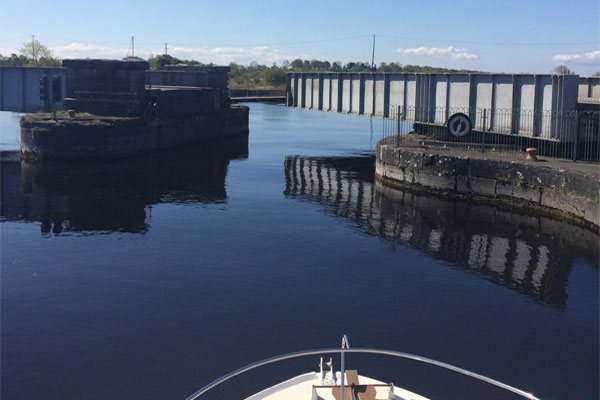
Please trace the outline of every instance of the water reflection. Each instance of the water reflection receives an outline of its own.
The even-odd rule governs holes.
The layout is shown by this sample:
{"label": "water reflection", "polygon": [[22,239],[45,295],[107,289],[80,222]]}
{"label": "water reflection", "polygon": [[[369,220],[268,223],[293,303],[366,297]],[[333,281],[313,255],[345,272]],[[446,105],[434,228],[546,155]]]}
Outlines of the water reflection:
{"label": "water reflection", "polygon": [[0,216],[3,221],[24,221],[41,222],[41,233],[85,232],[90,233],[118,231],[122,232],[143,233],[149,229],[149,211],[152,204],[168,202],[202,204],[226,203],[225,179],[230,160],[248,157],[248,137],[229,141],[182,148],[127,160],[87,163],[29,163],[20,161],[17,153],[3,153],[1,160],[1,199]]}
{"label": "water reflection", "polygon": [[295,156],[285,159],[286,196],[320,203],[332,214],[352,220],[361,231],[389,240],[393,247],[400,245],[413,248],[449,263],[453,266],[479,274],[492,281],[503,285],[545,303],[561,308],[565,307],[567,296],[566,289],[568,276],[575,259],[581,258],[598,267],[598,236],[587,230],[543,217],[532,217],[499,210],[494,207],[435,198],[389,188],[373,182],[373,157],[312,158]]}

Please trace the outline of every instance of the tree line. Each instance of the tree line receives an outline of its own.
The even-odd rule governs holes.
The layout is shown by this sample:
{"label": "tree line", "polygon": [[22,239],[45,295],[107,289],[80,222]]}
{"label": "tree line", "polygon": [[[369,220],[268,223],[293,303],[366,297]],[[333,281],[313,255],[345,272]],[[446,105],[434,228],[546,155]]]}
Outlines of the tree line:
{"label": "tree line", "polygon": [[53,52],[37,40],[33,39],[32,41],[25,42],[19,50],[19,54],[12,53],[11,56],[4,56],[0,53],[0,66],[21,67],[60,67],[62,63],[60,59],[54,57]]}
{"label": "tree line", "polygon": [[[329,61],[296,59],[292,61],[285,60],[279,65],[274,63],[270,66],[253,62],[248,65],[242,65],[234,62],[230,63],[230,83],[232,87],[275,87],[284,85],[286,81],[286,73],[291,72],[370,72],[375,71],[380,72],[429,73],[476,73],[481,71],[461,69],[452,69],[426,66],[410,65],[404,65],[394,62],[388,63],[382,62],[375,66],[365,62],[353,62],[343,63],[339,61]],[[203,64],[194,60],[184,60],[168,55],[158,55],[148,58],[151,70],[158,70],[163,69],[165,65],[183,64],[192,65],[214,65],[212,64]]]}
{"label": "tree line", "polygon": [[[340,61],[331,62],[314,59],[310,60],[296,59],[292,61],[285,60],[279,65],[274,63],[270,66],[252,62],[247,66],[238,64],[234,62],[230,63],[230,85],[235,88],[280,87],[285,84],[287,72],[385,72],[408,73],[478,73],[482,71],[462,69],[454,69],[406,64],[381,62],[377,65],[359,61],[344,63]],[[27,67],[56,67],[61,66],[61,60],[53,55],[52,51],[38,41],[34,39],[31,41],[25,42],[18,53],[7,57],[0,54],[0,66]],[[187,64],[185,65],[213,66],[214,64],[204,64],[195,60],[180,59],[167,54],[150,56],[148,60],[150,70],[162,70],[166,65]],[[574,74],[574,72],[564,65],[558,65],[550,73],[559,74]],[[133,59],[144,60],[138,57],[127,57],[128,61]],[[600,76],[599,70],[592,76]]]}
{"label": "tree line", "polygon": [[386,72],[409,73],[476,73],[481,71],[461,69],[452,69],[427,66],[409,65],[411,64],[404,65],[394,62],[388,63],[382,62],[377,65],[373,66],[369,63],[363,62],[353,62],[343,63],[339,61],[330,62],[330,61],[296,59],[292,61],[283,61],[279,67],[275,63],[270,67],[254,62],[247,66],[239,65],[235,63],[230,63],[230,79],[234,85],[241,86],[279,86],[285,84],[286,76],[287,72]]}

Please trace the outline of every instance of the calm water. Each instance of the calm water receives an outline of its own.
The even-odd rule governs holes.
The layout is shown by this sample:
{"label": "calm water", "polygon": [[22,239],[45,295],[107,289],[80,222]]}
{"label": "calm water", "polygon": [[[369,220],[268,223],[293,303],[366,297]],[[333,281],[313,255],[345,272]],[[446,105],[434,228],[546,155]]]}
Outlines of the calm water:
{"label": "calm water", "polygon": [[[36,165],[21,163],[5,153],[1,166],[1,398],[6,399],[182,399],[213,379],[252,361],[300,349],[338,346],[344,332],[355,347],[393,348],[446,361],[531,391],[545,399],[597,399],[599,395],[599,302],[598,235],[560,222],[382,188],[373,182],[373,148],[381,133],[381,120],[266,105],[251,105],[249,140],[185,149],[112,163]],[[400,360],[352,355],[347,358],[348,367],[436,398],[516,398],[488,386],[437,369]],[[240,398],[285,378],[317,368],[317,357],[273,366],[226,384],[206,398]],[[18,118],[0,112],[3,150],[18,149]]]}

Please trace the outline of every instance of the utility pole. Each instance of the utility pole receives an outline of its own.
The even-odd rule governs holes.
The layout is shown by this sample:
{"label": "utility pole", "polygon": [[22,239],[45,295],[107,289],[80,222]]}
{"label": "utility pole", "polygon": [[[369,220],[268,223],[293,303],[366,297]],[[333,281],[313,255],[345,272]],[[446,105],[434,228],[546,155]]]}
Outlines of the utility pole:
{"label": "utility pole", "polygon": [[35,35],[32,35],[32,56],[34,60],[35,61],[36,61],[35,48]]}
{"label": "utility pole", "polygon": [[135,57],[134,52],[134,36],[132,36],[131,39],[132,53],[132,57]]}
{"label": "utility pole", "polygon": [[375,33],[373,36],[372,57],[371,69],[374,70],[375,68],[374,60],[375,44]]}
{"label": "utility pole", "polygon": [[165,56],[169,55],[168,54],[168,50],[167,52],[168,48],[168,43],[165,43]]}

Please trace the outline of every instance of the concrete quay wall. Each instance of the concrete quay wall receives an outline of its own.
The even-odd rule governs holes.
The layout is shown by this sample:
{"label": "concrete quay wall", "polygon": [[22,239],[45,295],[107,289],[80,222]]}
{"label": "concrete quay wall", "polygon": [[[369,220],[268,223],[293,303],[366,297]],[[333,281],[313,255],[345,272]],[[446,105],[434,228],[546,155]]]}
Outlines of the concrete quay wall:
{"label": "concrete quay wall", "polygon": [[521,160],[512,160],[501,157],[487,158],[472,156],[467,153],[450,152],[413,147],[399,147],[380,141],[377,145],[376,170],[376,179],[387,185],[420,190],[451,197],[471,198],[476,201],[498,204],[511,208],[522,209],[570,220],[584,225],[596,231],[600,230],[600,175],[597,168],[575,168],[569,169]]}
{"label": "concrete quay wall", "polygon": [[21,119],[21,157],[28,161],[106,159],[131,156],[197,142],[218,140],[232,137],[248,135],[248,108],[244,106],[236,106],[229,109],[207,114],[165,118],[113,117],[95,117],[52,120],[26,116]]}

